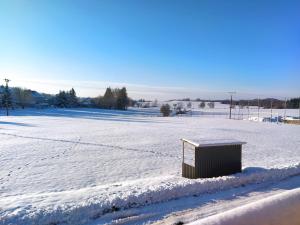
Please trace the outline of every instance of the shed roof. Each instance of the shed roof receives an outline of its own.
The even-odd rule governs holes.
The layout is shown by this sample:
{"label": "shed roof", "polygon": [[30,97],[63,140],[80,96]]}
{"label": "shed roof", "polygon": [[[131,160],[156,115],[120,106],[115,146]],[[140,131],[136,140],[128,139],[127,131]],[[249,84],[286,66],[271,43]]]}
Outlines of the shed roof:
{"label": "shed roof", "polygon": [[181,140],[184,142],[186,142],[196,147],[201,147],[218,146],[235,145],[241,145],[246,144],[246,142],[240,141],[233,139],[198,139],[194,140],[182,138]]}

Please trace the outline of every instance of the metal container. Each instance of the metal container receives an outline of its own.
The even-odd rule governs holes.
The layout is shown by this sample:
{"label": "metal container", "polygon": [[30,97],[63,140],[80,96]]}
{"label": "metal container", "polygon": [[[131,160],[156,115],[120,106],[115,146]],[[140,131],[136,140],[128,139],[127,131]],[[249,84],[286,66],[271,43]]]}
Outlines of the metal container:
{"label": "metal container", "polygon": [[[198,178],[208,178],[228,175],[236,173],[241,172],[242,168],[242,145],[247,143],[234,140],[202,140],[198,142],[191,141],[186,139],[181,139],[183,143],[182,170],[182,176],[184,177],[193,179]],[[188,151],[192,151],[190,155],[195,158],[188,163],[184,160]]]}

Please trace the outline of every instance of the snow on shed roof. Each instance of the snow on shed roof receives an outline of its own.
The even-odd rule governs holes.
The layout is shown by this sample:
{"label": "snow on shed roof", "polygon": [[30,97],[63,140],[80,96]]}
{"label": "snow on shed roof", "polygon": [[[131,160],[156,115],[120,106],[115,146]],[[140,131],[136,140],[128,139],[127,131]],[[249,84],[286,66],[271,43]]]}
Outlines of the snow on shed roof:
{"label": "snow on shed roof", "polygon": [[182,138],[181,140],[184,142],[186,142],[196,147],[203,147],[216,146],[233,145],[241,145],[246,144],[246,142],[240,141],[233,139],[203,139],[191,140]]}

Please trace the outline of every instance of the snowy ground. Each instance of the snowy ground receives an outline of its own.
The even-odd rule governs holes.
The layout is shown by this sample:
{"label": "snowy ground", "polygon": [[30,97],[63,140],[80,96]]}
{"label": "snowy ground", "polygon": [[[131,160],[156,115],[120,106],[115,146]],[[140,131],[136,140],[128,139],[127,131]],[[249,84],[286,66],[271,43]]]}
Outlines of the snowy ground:
{"label": "snowy ground", "polygon": [[[173,224],[177,224],[181,222],[185,224],[196,221],[197,222],[212,216],[217,217],[221,214],[235,210],[242,206],[246,206],[253,203],[256,204],[260,201],[281,194],[289,193],[292,190],[298,190],[298,197],[300,193],[300,176],[296,176],[277,182],[266,182],[258,184],[245,185],[241,187],[233,188],[215,193],[210,193],[181,198],[140,208],[135,208],[108,214],[94,221],[91,225],[106,224],[106,223],[117,224],[133,224],[152,223],[156,225]],[[256,217],[252,215],[252,218],[248,219],[248,223],[259,224],[266,224],[264,223],[257,223]],[[257,209],[264,211],[261,205],[257,205]],[[266,214],[270,214],[271,210],[264,213],[265,217],[263,218],[268,218]],[[285,206],[289,206],[289,202],[285,202]],[[275,201],[274,202],[273,206],[276,206]],[[281,213],[285,211],[282,208]],[[299,215],[297,220],[300,220]]]}
{"label": "snowy ground", "polygon": [[[112,212],[120,209],[133,208],[183,197],[197,195],[203,195],[208,192],[215,193],[219,191],[255,183],[276,182],[290,176],[300,174],[300,126],[274,123],[261,123],[248,121],[227,119],[227,109],[218,108],[214,114],[197,111],[194,116],[172,117],[168,118],[158,117],[158,109],[131,109],[125,112],[93,109],[74,109],[20,110],[13,112],[13,116],[0,118],[0,209],[0,221],[4,224],[14,223],[25,224],[38,224],[61,223],[77,224],[92,223]],[[244,172],[233,176],[211,179],[188,180],[181,177],[181,144],[179,139],[183,137],[194,139],[235,139],[247,142],[243,149],[243,162]]]}

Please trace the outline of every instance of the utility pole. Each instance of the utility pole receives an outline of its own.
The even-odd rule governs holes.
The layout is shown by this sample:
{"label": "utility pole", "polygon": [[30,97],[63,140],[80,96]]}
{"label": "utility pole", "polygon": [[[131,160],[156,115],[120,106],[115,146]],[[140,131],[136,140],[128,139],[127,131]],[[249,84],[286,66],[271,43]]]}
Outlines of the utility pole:
{"label": "utility pole", "polygon": [[300,123],[300,96],[299,98],[299,103],[298,101],[299,107],[299,117],[298,118]]}
{"label": "utility pole", "polygon": [[271,123],[272,121],[272,109],[273,103],[273,99],[271,99],[271,104],[270,102],[271,106]]}
{"label": "utility pole", "polygon": [[232,117],[232,98],[233,94],[236,94],[236,92],[228,92],[230,95],[230,110],[229,119],[233,118]]}
{"label": "utility pole", "polygon": [[250,112],[249,105],[250,107],[249,99],[248,102],[248,121],[250,118]]}
{"label": "utility pole", "polygon": [[238,119],[240,119],[240,102],[238,102],[238,109],[239,107],[238,112]]}
{"label": "utility pole", "polygon": [[6,84],[5,89],[5,94],[4,92],[5,97],[5,101],[6,113],[7,117],[9,114],[8,110],[9,104],[8,100],[9,96],[9,93],[8,84],[10,81],[9,79],[5,78],[4,80]]}
{"label": "utility pole", "polygon": [[260,99],[258,97],[258,121],[259,123],[260,110]]}
{"label": "utility pole", "polygon": [[287,102],[287,98],[285,98],[285,103],[284,110],[285,108],[284,113],[284,121],[286,118],[286,114]]}

